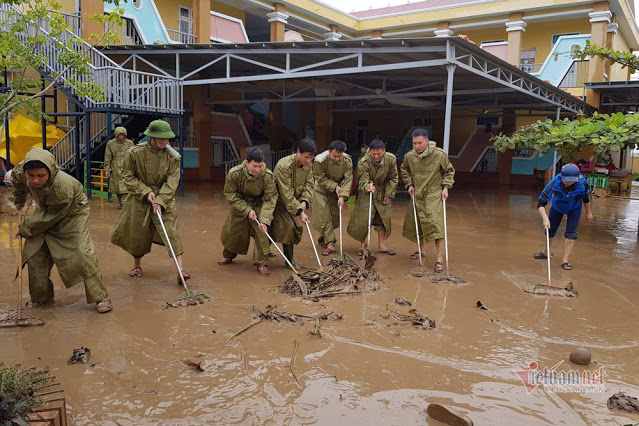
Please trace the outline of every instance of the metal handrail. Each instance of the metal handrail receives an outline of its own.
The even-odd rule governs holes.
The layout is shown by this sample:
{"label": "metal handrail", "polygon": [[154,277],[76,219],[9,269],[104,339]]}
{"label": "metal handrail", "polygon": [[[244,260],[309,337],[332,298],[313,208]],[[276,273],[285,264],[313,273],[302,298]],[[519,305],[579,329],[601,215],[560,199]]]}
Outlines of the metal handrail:
{"label": "metal handrail", "polygon": [[[82,83],[91,81],[103,87],[105,91],[104,99],[88,96],[78,97],[90,107],[110,106],[116,102],[119,107],[171,113],[179,113],[183,112],[182,99],[183,83],[178,79],[166,76],[125,69],[121,67],[85,41],[80,39],[68,29],[61,33],[59,40],[72,46],[74,50],[89,57],[89,72],[85,75],[78,75],[74,69],[68,68],[59,61],[60,51],[56,41],[49,36],[46,23],[40,25],[26,27],[22,35],[26,37],[40,35],[45,36],[45,44],[37,46],[38,52],[47,58],[41,66],[46,73],[56,75],[56,79],[66,83],[72,93],[77,96],[77,89],[71,84],[75,81]],[[17,8],[5,3],[0,3],[0,17],[4,22],[9,21],[12,15],[21,13]],[[143,97],[135,96],[153,92],[153,96]],[[119,101],[121,98],[127,102]]]}
{"label": "metal handrail", "polygon": [[183,32],[177,30],[167,29],[168,34],[171,41],[178,43],[187,44],[192,43],[196,43],[197,37],[196,35]]}

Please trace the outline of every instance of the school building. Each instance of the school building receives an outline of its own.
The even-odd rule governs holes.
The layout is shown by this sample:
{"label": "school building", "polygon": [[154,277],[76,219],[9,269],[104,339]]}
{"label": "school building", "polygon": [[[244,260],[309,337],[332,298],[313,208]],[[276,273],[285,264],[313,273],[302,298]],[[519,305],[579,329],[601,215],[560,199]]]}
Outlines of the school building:
{"label": "school building", "polygon": [[[253,0],[129,0],[121,5],[125,10],[123,27],[116,28],[121,42],[100,49],[84,46],[94,65],[94,80],[105,85],[105,100],[79,99],[66,81],[60,81],[56,95],[45,99],[42,107],[57,114],[53,117],[68,133],[52,150],[62,167],[82,178],[92,161],[99,160],[115,126],[124,125],[136,142],[150,121],[161,116],[171,121],[180,138],[174,143],[183,153],[185,182],[222,182],[228,169],[239,163],[248,146],[260,146],[266,153],[270,169],[305,136],[314,137],[321,151],[334,139],[344,140],[352,154],[375,137],[383,140],[400,161],[411,146],[410,134],[414,128],[425,127],[452,159],[459,181],[528,185],[558,162],[557,156],[523,148],[497,154],[489,140],[494,133],[509,132],[539,119],[572,116],[580,112],[636,110],[638,99],[623,95],[639,89],[630,79],[630,70],[595,59],[575,61],[567,54],[576,45],[591,43],[626,51],[639,50],[639,36],[633,3],[625,0],[597,1],[538,0],[430,0],[377,9],[347,13],[314,0],[271,1]],[[112,6],[101,1],[63,0],[63,12],[71,32],[85,36],[106,30],[87,17],[94,13],[110,13]],[[51,62],[40,71],[44,81],[55,71],[55,52],[50,52]],[[629,154],[615,158],[621,168],[632,160]],[[1,4],[0,13],[6,14],[11,5]]]}

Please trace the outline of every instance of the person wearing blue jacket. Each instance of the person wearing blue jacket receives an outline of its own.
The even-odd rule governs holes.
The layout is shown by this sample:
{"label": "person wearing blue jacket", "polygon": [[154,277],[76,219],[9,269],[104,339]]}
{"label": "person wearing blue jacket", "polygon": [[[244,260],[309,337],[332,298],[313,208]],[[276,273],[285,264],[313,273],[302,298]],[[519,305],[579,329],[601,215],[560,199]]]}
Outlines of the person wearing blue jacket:
{"label": "person wearing blue jacket", "polygon": [[[586,211],[586,220],[589,222],[593,221],[593,216],[589,202],[589,186],[584,176],[580,174],[579,168],[574,164],[566,164],[558,175],[546,185],[538,200],[538,210],[542,219],[545,232],[549,232],[550,244],[551,244],[564,215],[568,217],[565,234],[565,249],[561,267],[566,270],[571,270],[572,266],[569,262],[569,257],[574,247],[574,243],[577,238],[577,229],[581,215],[582,203]],[[535,259],[547,259],[548,253],[544,250],[533,255]],[[551,207],[547,215],[545,206],[551,201]]]}

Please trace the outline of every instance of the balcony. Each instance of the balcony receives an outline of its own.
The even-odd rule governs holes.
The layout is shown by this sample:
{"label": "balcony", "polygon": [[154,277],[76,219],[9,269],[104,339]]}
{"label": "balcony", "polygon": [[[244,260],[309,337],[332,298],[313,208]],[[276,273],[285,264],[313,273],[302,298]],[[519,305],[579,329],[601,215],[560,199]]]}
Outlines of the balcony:
{"label": "balcony", "polygon": [[145,45],[134,21],[126,17],[122,17],[122,25],[118,25],[114,23],[105,23],[104,32],[110,31],[116,35],[118,40],[117,42],[109,43],[106,44],[125,45]]}
{"label": "balcony", "polygon": [[583,84],[588,81],[589,65],[589,60],[583,61],[575,61],[569,69],[561,82],[558,87],[563,88],[581,88],[585,85]]}
{"label": "balcony", "polygon": [[196,36],[193,34],[185,33],[177,30],[167,29],[171,42],[175,43],[188,44],[196,43]]}

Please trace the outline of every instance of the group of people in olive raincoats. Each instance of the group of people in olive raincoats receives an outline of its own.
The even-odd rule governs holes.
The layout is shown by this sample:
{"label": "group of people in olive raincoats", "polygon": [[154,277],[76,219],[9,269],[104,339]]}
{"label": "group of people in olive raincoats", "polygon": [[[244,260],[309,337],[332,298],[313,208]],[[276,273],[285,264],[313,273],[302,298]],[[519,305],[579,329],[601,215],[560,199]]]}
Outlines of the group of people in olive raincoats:
{"label": "group of people in olive raincoats", "polygon": [[[17,236],[26,239],[23,251],[23,259],[29,270],[29,288],[32,306],[54,303],[54,292],[50,274],[52,267],[56,265],[65,287],[70,287],[81,281],[85,284],[87,303],[96,303],[98,312],[105,313],[113,309],[103,282],[88,223],[89,205],[81,183],[58,168],[54,156],[42,148],[32,148],[24,159],[12,172],[12,191],[10,197],[19,211],[25,207],[29,193],[37,205],[35,213],[20,224]],[[150,137],[149,141],[124,149],[126,145],[132,145],[123,128],[116,129],[116,137],[107,149],[108,163],[114,193],[129,195],[119,200],[124,206],[112,235],[112,242],[126,250],[134,259],[134,267],[130,274],[134,278],[142,276],[141,257],[150,252],[153,241],[165,245],[170,241],[180,267],[182,267],[182,247],[178,233],[175,195],[180,179],[180,155],[167,143],[175,136],[168,122],[157,120],[151,123],[144,134]],[[160,221],[165,224],[169,240],[157,230],[161,228]],[[191,278],[182,268],[183,279]]]}
{"label": "group of people in olive raincoats", "polygon": [[[306,212],[313,204],[312,225],[321,234],[318,241],[324,248],[322,254],[327,256],[335,252],[335,229],[340,226],[340,210],[349,198],[353,180],[353,164],[342,141],[333,141],[328,150],[314,157],[317,149],[313,140],[303,138],[296,153],[279,160],[271,179],[271,172],[263,165],[263,152],[257,148],[250,152],[245,161],[231,170],[228,176],[224,192],[232,207],[222,231],[223,257],[218,263],[222,265],[230,264],[237,255],[247,253],[251,235],[256,239],[253,258],[261,275],[267,275],[268,243],[264,234],[269,233],[274,241],[282,243],[284,255],[292,266],[297,267],[293,258],[293,247],[301,241],[305,223],[310,221]],[[417,128],[412,135],[414,149],[407,154],[401,167],[402,179],[416,207],[407,211],[402,236],[417,243],[417,231],[422,245],[435,240],[436,258],[435,271],[443,272],[443,249],[444,245],[443,204],[454,181],[454,169],[444,151],[436,147],[435,142],[429,141],[427,130]],[[366,247],[371,225],[378,232],[378,253],[395,255],[394,251],[386,247],[385,241],[391,234],[391,207],[398,185],[397,161],[394,155],[385,151],[385,144],[380,140],[373,140],[358,162],[355,207],[348,228],[349,235],[361,243],[361,253]],[[410,257],[418,260],[419,251]],[[417,230],[413,210],[417,212]]]}
{"label": "group of people in olive raincoats", "polygon": [[114,131],[114,138],[108,141],[106,145],[103,167],[106,176],[109,180],[109,192],[116,195],[119,204],[118,208],[121,209],[123,206],[123,201],[124,197],[128,192],[122,180],[122,173],[127,151],[134,146],[133,141],[127,138],[127,130],[123,127],[116,127]]}
{"label": "group of people in olive raincoats", "polygon": [[[335,229],[340,226],[340,212],[350,195],[353,178],[352,162],[342,141],[333,141],[328,150],[315,157],[317,149],[314,140],[307,138],[300,141],[297,152],[280,160],[272,173],[264,164],[264,153],[256,148],[249,152],[245,161],[229,171],[224,191],[231,208],[222,231],[223,257],[218,264],[229,265],[238,254],[247,254],[251,236],[255,239],[253,259],[261,275],[270,275],[266,266],[270,254],[269,241],[282,244],[284,256],[294,268],[294,245],[300,243],[304,229],[310,222],[307,212],[314,201],[313,227],[321,233],[319,241],[325,248],[323,254],[327,256],[335,252]],[[29,288],[33,305],[52,303],[54,299],[53,284],[50,278],[51,268],[56,264],[65,287],[70,287],[81,281],[85,283],[87,303],[96,303],[98,312],[109,312],[113,307],[103,282],[88,224],[89,204],[81,183],[59,169],[52,154],[34,147],[12,173],[13,188],[10,198],[19,210],[23,209],[29,193],[37,205],[36,212],[19,226],[18,235],[26,239],[23,254],[29,269]],[[150,252],[153,242],[167,246],[170,256],[174,255],[182,273],[178,280],[191,278],[183,269],[183,248],[179,237],[175,196],[180,180],[180,156],[168,143],[175,135],[166,121],[152,121],[144,133],[150,140],[125,149],[130,144],[123,128],[116,129],[116,137],[110,143],[107,166],[111,175],[114,193],[128,195],[118,200],[124,204],[110,241],[130,253],[135,261],[130,277],[142,277],[141,257]],[[419,231],[421,244],[435,240],[437,254],[436,271],[443,270],[443,235],[442,204],[454,182],[454,170],[445,153],[429,140],[426,130],[418,129],[412,134],[414,149],[406,155],[401,167],[403,181],[415,204],[418,222],[416,230],[411,208],[406,214],[403,236],[415,242]],[[355,208],[347,232],[365,247],[370,223],[378,232],[378,252],[392,255],[396,253],[385,246],[385,241],[391,234],[391,206],[398,184],[396,156],[386,152],[383,141],[373,139],[368,150],[358,161]]]}

